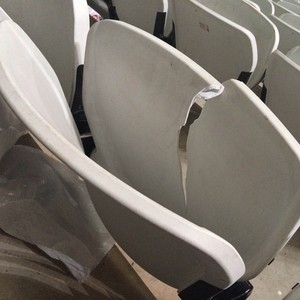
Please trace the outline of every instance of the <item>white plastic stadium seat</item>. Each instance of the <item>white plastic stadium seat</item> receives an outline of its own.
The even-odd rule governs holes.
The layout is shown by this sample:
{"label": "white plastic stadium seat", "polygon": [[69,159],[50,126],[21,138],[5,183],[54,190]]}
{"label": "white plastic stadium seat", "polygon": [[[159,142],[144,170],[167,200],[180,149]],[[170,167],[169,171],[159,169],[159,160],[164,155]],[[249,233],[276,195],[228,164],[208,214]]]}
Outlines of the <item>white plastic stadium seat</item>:
{"label": "white plastic stadium seat", "polygon": [[[300,177],[299,159],[300,147],[298,143],[268,108],[244,84],[237,81],[226,81],[224,92],[216,98],[207,101],[199,118],[191,127],[187,147],[188,167],[186,197],[186,217],[193,222],[225,237],[239,250],[246,265],[246,270],[243,279],[250,279],[257,275],[276,254],[299,226],[300,203],[292,196],[300,192],[294,171]],[[91,30],[88,41],[85,80],[84,104],[98,150],[96,157],[107,169],[134,186],[143,193],[151,195],[152,199],[170,207],[174,205],[172,190],[168,192],[156,178],[166,183],[169,189],[173,188],[166,173],[159,171],[177,160],[172,155],[176,147],[172,140],[184,120],[182,108],[185,112],[196,91],[203,88],[203,80],[193,78],[195,74],[186,75],[192,70],[180,69],[179,63],[163,54],[159,55],[155,45],[150,46],[149,42],[143,41],[143,32],[113,23],[98,24]],[[119,69],[110,68],[109,72],[101,72],[98,63],[107,70],[109,64],[104,62],[108,56],[117,65]],[[116,224],[112,224],[111,230],[123,240],[122,245],[128,243],[129,235],[122,237]],[[108,45],[109,34],[112,30],[120,37],[114,45]],[[206,78],[206,84],[216,84],[204,71],[199,69],[198,77]],[[143,57],[128,47],[134,43],[138,43]],[[153,141],[158,150],[149,149],[149,140]],[[298,209],[292,212],[287,208],[287,202]],[[177,81],[174,77],[174,70],[182,76]],[[136,242],[129,252],[136,254]],[[171,136],[165,143],[158,140]],[[156,77],[163,72],[167,72],[164,77]],[[92,79],[98,84],[88,85]],[[154,52],[158,58],[153,64]],[[170,152],[170,157],[164,156],[166,151]],[[162,197],[155,190],[158,186]],[[176,115],[175,108],[181,102]],[[294,193],[287,192],[291,186]],[[103,217],[108,222],[109,214]],[[274,238],[273,231],[280,235]],[[140,67],[132,69],[132,64]],[[148,161],[156,167],[158,171],[153,168]],[[254,228],[249,230],[250,222]],[[148,188],[146,181],[153,187]],[[287,143],[282,143],[283,137]],[[190,63],[185,57],[186,63]]]}
{"label": "white plastic stadium seat", "polygon": [[287,53],[286,56],[292,60],[294,62],[300,66],[300,46],[296,46]]}
{"label": "white plastic stadium seat", "polygon": [[[154,33],[155,22],[157,13],[160,12],[164,12],[168,15],[168,0],[115,0],[111,0],[116,9],[117,14],[120,20],[126,22],[144,30],[152,34]],[[167,16],[166,20],[167,20],[165,31],[166,35],[170,33],[172,25],[172,19]]]}
{"label": "white plastic stadium seat", "polygon": [[[0,25],[0,57],[1,61],[0,76],[0,92],[4,99],[34,135],[49,149],[81,176],[97,188],[100,197],[94,198],[94,203],[101,213],[109,217],[108,226],[117,237],[126,250],[134,250],[131,254],[156,276],[178,288],[184,288],[201,278],[204,273],[204,280],[223,289],[232,284],[241,277],[244,272],[244,263],[234,248],[224,240],[211,232],[188,221],[144,196],[118,179],[84,155],[73,122],[70,122],[71,116],[61,99],[63,95],[53,71],[36,47],[19,27],[11,21],[2,21]],[[104,21],[99,23],[104,30],[111,34],[111,29],[120,27],[133,33],[137,30],[120,22]],[[146,36],[145,40],[146,44],[156,42],[159,49],[166,47],[165,43],[151,37]],[[202,70],[191,61],[182,67],[189,70],[191,65],[195,70],[190,72],[196,76]],[[24,66],[25,71],[33,68],[34,72],[19,72],[20,63]],[[161,55],[169,56],[167,47]],[[181,60],[186,58],[176,51]],[[204,72],[206,76],[214,82],[213,78]],[[94,26],[97,34],[98,26]],[[175,63],[177,58],[173,57]]]}
{"label": "white plastic stadium seat", "polygon": [[76,78],[77,67],[83,63],[85,50],[86,39],[89,28],[89,20],[86,0],[49,0],[45,1],[35,0],[0,0],[0,5],[13,20],[22,27],[22,28],[30,37],[39,48],[50,63],[57,75],[63,88],[66,98],[70,105],[73,100]]}
{"label": "white plastic stadium seat", "polygon": [[275,15],[270,15],[269,17],[272,22],[276,25],[280,34],[280,41],[278,46],[278,50],[279,50],[283,53],[287,53],[292,49],[297,46],[300,45],[300,31],[295,28],[289,24],[285,21]]}
{"label": "white plastic stadium seat", "polygon": [[285,300],[299,300],[300,298],[300,285],[299,285],[294,288],[292,290],[284,299]]}
{"label": "white plastic stadium seat", "polygon": [[274,6],[271,0],[252,0],[250,1],[258,5],[262,13],[268,16],[272,14],[274,14],[275,10]]}
{"label": "white plastic stadium seat", "polygon": [[278,1],[280,2],[276,3],[282,7],[286,8],[287,10],[292,12],[298,15],[300,15],[300,7],[296,2],[282,1]]}
{"label": "white plastic stadium seat", "polygon": [[[217,13],[247,29],[252,32],[255,37],[257,45],[258,57],[257,65],[247,85],[252,88],[253,87],[260,82],[264,74],[269,56],[277,47],[279,42],[279,34],[277,29],[271,21],[262,13],[243,0],[226,0],[222,1],[216,0],[196,0],[200,3],[213,10]],[[180,2],[184,0],[176,0]]]}
{"label": "white plastic stadium seat", "polygon": [[[94,204],[108,229],[125,250],[141,265],[160,279],[182,290],[199,280],[223,289],[242,278],[246,280],[260,272],[288,240],[299,226],[299,187],[300,167],[298,154],[300,146],[278,120],[244,84],[234,81],[224,83],[225,91],[219,96],[207,102],[200,117],[192,127],[188,142],[187,155],[196,165],[188,172],[186,209],[190,218],[195,219],[193,223],[157,203],[118,179],[83,154],[76,141],[76,131],[71,135],[57,124],[72,127],[52,115],[56,110],[44,113],[50,102],[59,106],[61,101],[55,100],[56,79],[47,75],[54,72],[19,27],[10,21],[2,21],[0,25],[0,92],[4,99],[32,133],[48,148],[95,188]],[[138,131],[143,130],[148,126],[154,129],[162,113],[158,109],[163,108],[164,118],[181,121],[185,109],[187,114],[197,92],[208,85],[216,84],[208,90],[212,92],[222,86],[200,67],[170,46],[138,29],[122,22],[104,21],[93,26],[88,39],[84,93],[86,97],[94,96],[99,84],[106,88],[93,98],[85,98],[85,105],[99,151],[99,145],[105,149],[110,147],[115,153],[115,160],[120,162],[121,177],[137,170],[121,168],[125,159],[139,159],[141,154],[127,153],[129,143],[140,147],[139,143],[145,143],[145,139],[135,140],[139,135]],[[126,127],[117,128],[127,137],[123,140],[125,156],[117,145],[113,135],[109,146],[105,137],[117,126],[114,116],[102,131],[94,127],[100,122],[94,117],[103,103],[109,104],[105,112],[120,115],[120,124],[126,119],[121,115],[128,113],[125,100],[135,114],[135,119],[128,117]],[[149,140],[156,134],[163,135],[167,132],[179,131],[178,122],[162,129],[158,132],[147,130]],[[199,188],[194,185],[195,179],[202,187],[206,176],[212,181],[194,198],[193,194]],[[242,254],[243,259],[232,245],[211,231],[207,226],[229,238]],[[30,65],[34,72],[19,73],[18,68],[21,62],[25,68]],[[173,142],[167,150],[165,144],[155,145],[162,153],[169,150],[172,156]],[[144,107],[145,99],[150,99],[149,110],[140,112],[139,108]],[[126,83],[129,79],[135,81],[135,94]],[[139,175],[151,177],[147,170],[139,169]],[[202,205],[200,211],[191,213],[192,206]],[[103,66],[108,56],[116,59]],[[143,158],[157,162],[154,157],[147,157],[145,152]],[[131,46],[137,42],[141,52]],[[199,138],[209,142],[199,145]],[[35,83],[38,78],[40,89],[36,89]],[[156,93],[158,87],[165,99]],[[213,148],[209,147],[211,134],[215,135],[211,140]],[[118,39],[111,40],[112,31]],[[110,168],[112,162],[108,160],[106,167]],[[204,163],[199,173],[199,162]],[[109,95],[109,99],[103,99],[102,95]],[[158,114],[147,117],[152,111]],[[102,72],[94,63],[102,66]],[[36,104],[37,97],[43,100]],[[156,73],[160,69],[165,75]],[[176,105],[178,116],[174,115]],[[119,68],[111,68],[114,63]],[[174,186],[169,186],[171,194]],[[162,180],[167,179],[163,173]],[[174,90],[169,88],[178,85]]]}
{"label": "white plastic stadium seat", "polygon": [[188,56],[220,81],[223,81],[232,78],[239,78],[243,74],[251,74],[257,66],[257,47],[254,35],[249,31],[225,18],[211,10],[194,0],[174,0],[173,3],[175,19],[176,47],[182,52]]}
{"label": "white plastic stadium seat", "polygon": [[[286,13],[281,16],[280,17],[281,21],[282,20],[300,32],[300,15],[296,15],[288,13]],[[299,8],[300,10],[300,5]]]}
{"label": "white plastic stadium seat", "polygon": [[283,1],[288,2],[293,4],[297,4],[295,5],[300,6],[300,2],[297,0],[280,0],[277,2],[282,2]]}
{"label": "white plastic stadium seat", "polygon": [[298,141],[300,142],[300,124],[299,120],[300,104],[300,100],[298,96],[298,91],[300,79],[300,66],[281,52],[275,51],[271,56],[268,67],[264,84],[267,90],[266,103],[269,107],[285,125]]}

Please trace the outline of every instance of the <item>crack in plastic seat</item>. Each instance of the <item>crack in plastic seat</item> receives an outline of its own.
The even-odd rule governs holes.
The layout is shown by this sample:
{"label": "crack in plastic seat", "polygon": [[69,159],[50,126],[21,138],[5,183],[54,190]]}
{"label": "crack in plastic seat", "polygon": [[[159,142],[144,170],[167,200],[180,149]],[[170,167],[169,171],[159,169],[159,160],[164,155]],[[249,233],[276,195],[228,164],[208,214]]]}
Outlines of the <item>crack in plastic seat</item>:
{"label": "crack in plastic seat", "polygon": [[[299,145],[286,129],[258,98],[242,82],[230,81],[224,83],[225,91],[219,96],[206,103],[200,117],[191,128],[191,133],[188,137],[188,168],[187,187],[187,216],[192,222],[167,209],[115,177],[83,154],[78,137],[67,111],[57,116],[53,114],[68,107],[60,99],[62,92],[51,68],[30,40],[18,26],[11,21],[2,21],[0,25],[0,95],[34,135],[62,161],[69,166],[90,184],[93,202],[102,220],[116,240],[138,263],[158,278],[179,289],[184,289],[200,279],[223,290],[242,278],[246,280],[258,273],[284,245],[299,226]],[[103,21],[93,26],[88,38],[85,80],[85,97],[96,95],[94,99],[86,98],[84,103],[98,149],[110,147],[109,130],[115,126],[113,115],[104,128],[98,128],[95,116],[102,101],[108,105],[105,109],[107,113],[122,114],[123,102],[128,100],[132,110],[141,118],[139,125],[135,123],[133,118],[127,118],[128,125],[118,128],[126,137],[123,143],[144,144],[146,139],[153,139],[155,134],[163,135],[174,130],[172,126],[161,128],[162,132],[147,130],[148,135],[141,140],[135,140],[135,131],[130,126],[135,125],[136,131],[160,121],[160,116],[182,122],[185,109],[187,115],[195,94],[207,84],[219,84],[213,77],[182,54],[161,41],[138,29],[121,22]],[[109,64],[109,73],[94,67],[109,50],[118,54]],[[129,145],[124,144],[124,148],[112,148],[121,166],[126,158],[135,161],[133,155],[123,155]],[[95,94],[100,78],[112,93],[102,90],[100,94]],[[149,96],[152,101],[147,112],[140,111],[139,107]],[[150,118],[145,115],[156,108],[165,110]],[[159,62],[164,59],[165,76],[156,71],[164,72],[152,56]],[[215,234],[214,229],[230,240],[239,252],[223,238]],[[137,41],[144,51],[139,52],[133,47],[124,47],[129,44],[134,46]],[[27,71],[25,75],[18,71],[21,63]],[[53,110],[44,109],[50,100],[53,104]],[[111,43],[111,49],[102,41],[108,38]],[[138,174],[143,177],[148,171],[140,169]],[[174,91],[169,89],[175,82],[179,85]],[[120,38],[110,40],[112,32]],[[173,106],[179,106],[176,117]],[[137,64],[132,60],[134,56],[139,59]],[[162,151],[166,145],[157,145]],[[131,91],[132,87],[138,90],[136,94]],[[144,160],[157,159],[144,156]],[[112,68],[111,62],[116,64],[117,68]],[[204,209],[197,211],[202,203]],[[109,159],[106,168],[111,168]],[[124,108],[123,114],[129,113]],[[109,82],[106,77],[114,79]],[[208,164],[209,168],[200,165]],[[106,94],[108,98],[101,98]]]}
{"label": "crack in plastic seat", "polygon": [[45,1],[35,0],[0,0],[0,5],[13,20],[22,27],[22,28],[30,37],[39,48],[54,69],[59,79],[68,102],[71,106],[73,100],[75,88],[77,67],[84,63],[84,58],[86,39],[89,28],[89,20],[86,0],[49,0]]}
{"label": "crack in plastic seat", "polygon": [[[236,250],[226,241],[209,231],[194,224],[156,203],[118,179],[86,156],[82,151],[79,138],[71,117],[66,101],[62,101],[63,93],[52,69],[35,46],[21,29],[11,21],[2,21],[0,25],[0,55],[1,59],[0,74],[0,95],[34,135],[51,151],[62,161],[69,166],[96,189],[97,197],[92,198],[100,217],[104,219],[111,233],[115,235],[119,242],[130,255],[145,268],[157,277],[175,287],[182,289],[201,279],[219,287],[224,288],[232,284],[240,278],[244,272],[244,264]],[[18,72],[21,64],[27,72],[22,73]],[[106,28],[105,22],[110,21],[104,21],[100,24]],[[50,111],[48,107],[50,100],[52,104]]]}
{"label": "crack in plastic seat", "polygon": [[[222,94],[206,103],[199,118],[191,126],[187,141],[186,214],[183,215],[195,224],[209,229],[232,243],[241,255],[246,266],[246,270],[243,279],[247,280],[256,276],[273,258],[299,226],[299,207],[290,215],[289,209],[284,209],[288,203],[298,206],[300,193],[294,171],[299,175],[299,144],[266,106],[242,83],[235,81],[228,81],[223,84],[225,88]],[[123,179],[154,200],[172,209],[175,199],[172,194],[173,185],[162,186],[164,182],[169,182],[167,176],[175,175],[166,169],[168,165],[176,166],[178,158],[170,154],[179,146],[164,139],[173,136],[178,132],[178,125],[173,128],[165,124],[178,124],[184,122],[184,116],[174,112],[178,103],[191,103],[195,90],[203,88],[204,82],[193,80],[187,75],[188,70],[183,70],[172,61],[169,66],[160,59],[166,60],[165,55],[157,55],[158,50],[148,42],[143,46],[141,32],[125,34],[126,29],[118,26],[114,23],[98,24],[91,30],[87,47],[84,103],[98,151],[96,159],[115,175]],[[107,55],[115,62],[116,68],[104,73],[94,62],[104,67]],[[109,34],[113,30],[120,38],[115,45],[108,46]],[[138,43],[139,49],[145,56],[138,55],[128,45]],[[160,181],[161,198],[157,192],[157,177]],[[204,70],[198,71],[204,79],[208,76]],[[172,79],[177,73],[181,74],[181,80]],[[169,157],[163,156],[164,148],[170,152]],[[210,79],[206,84],[219,84]],[[90,86],[92,78],[98,83]],[[151,141],[158,149],[151,149]],[[154,52],[158,58],[154,64]],[[159,76],[165,73],[165,81]],[[275,228],[278,239],[273,236]],[[282,144],[283,137],[287,144]],[[149,59],[148,66],[145,57]],[[186,57],[185,63],[190,63]],[[292,154],[286,154],[292,149]],[[288,191],[292,184],[292,191]],[[252,230],[248,226],[251,222]]]}
{"label": "crack in plastic seat", "polygon": [[272,1],[275,10],[274,13],[275,16],[280,17],[282,14],[287,13],[291,13],[295,14],[292,11],[281,5],[282,4],[278,1],[279,2]]}

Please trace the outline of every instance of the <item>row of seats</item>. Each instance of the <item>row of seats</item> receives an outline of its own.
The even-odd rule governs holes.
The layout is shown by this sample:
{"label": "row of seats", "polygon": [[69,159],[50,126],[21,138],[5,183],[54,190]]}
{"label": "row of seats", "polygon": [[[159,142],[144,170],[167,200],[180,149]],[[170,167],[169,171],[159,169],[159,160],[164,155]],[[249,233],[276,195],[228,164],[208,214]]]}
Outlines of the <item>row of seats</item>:
{"label": "row of seats", "polygon": [[[143,1],[144,8],[141,3],[137,6],[135,1],[122,5],[117,1],[111,2],[115,7],[120,19],[143,29],[149,32],[153,32],[155,17],[157,12],[168,12],[169,24],[171,19],[175,21],[176,41],[177,48],[195,61],[216,78],[221,81],[231,78],[239,78],[245,82],[249,79],[248,86],[253,87],[262,80],[268,65],[267,77],[265,87],[270,93],[267,98],[267,103],[276,114],[296,137],[300,141],[297,125],[295,92],[292,88],[284,89],[277,83],[282,81],[297,82],[296,76],[284,71],[280,72],[273,67],[274,61],[282,59],[281,67],[285,70],[296,67],[288,58],[292,58],[295,63],[299,62],[300,31],[300,4],[295,0],[281,0],[276,2],[269,0],[235,1],[228,0],[224,1],[201,0],[193,1],[186,1],[176,0],[172,2],[162,1]],[[283,94],[278,92],[278,88],[284,91],[285,102],[281,101]],[[284,118],[282,109],[284,105],[287,112]],[[271,55],[277,47],[280,52]],[[294,101],[294,105],[288,105],[289,101]],[[151,26],[146,25],[151,19]],[[286,67],[282,66],[284,60]]]}
{"label": "row of seats", "polygon": [[[217,1],[193,0],[185,1],[179,0],[165,1],[161,0],[159,1],[140,1],[140,7],[137,6],[133,0],[131,4],[120,5],[121,1],[112,1],[113,4],[120,19],[152,33],[157,12],[166,12],[166,6],[168,9],[166,28],[173,20],[175,24],[176,47],[181,51],[207,70],[220,81],[226,80],[232,78],[240,79],[252,87],[259,83],[263,76],[268,58],[271,52],[276,49],[279,41],[278,31],[268,18],[254,7],[251,3],[244,1]],[[151,27],[145,24],[151,20]],[[169,31],[165,31],[165,35],[169,35]],[[143,23],[138,19],[142,16]],[[147,6],[151,6],[151,11]],[[240,43],[235,43],[237,39]],[[134,14],[136,18],[132,17]]]}
{"label": "row of seats", "polygon": [[[237,78],[239,74],[221,80],[172,47],[142,30],[122,22],[104,20],[95,24],[89,32],[87,44],[81,41],[81,55],[86,47],[83,93],[84,106],[96,145],[92,160],[83,154],[80,139],[69,108],[70,99],[66,97],[52,68],[22,29],[1,11],[0,36],[0,97],[33,134],[60,159],[86,180],[96,209],[107,228],[116,240],[140,265],[160,279],[178,289],[184,298],[184,291],[196,282],[200,282],[201,293],[196,299],[206,299],[240,281],[247,281],[261,272],[299,227],[299,144],[286,128],[249,88],[240,82],[229,78]],[[185,125],[193,104],[198,103],[205,100],[200,116],[190,127],[186,140],[186,162],[177,154],[181,127]],[[253,45],[258,43],[255,35],[241,25],[222,17],[219,11],[217,19],[245,33]],[[270,62],[265,83],[268,92],[266,102],[270,104],[280,86],[271,88],[273,68]],[[71,12],[65,14],[66,19],[76,23],[76,1],[68,1]],[[74,23],[69,35],[72,52],[78,48]],[[260,12],[259,17],[274,30],[274,39],[268,51],[272,52],[276,44],[276,29]],[[213,5],[208,9],[202,0],[198,7],[214,16]],[[212,32],[212,28],[201,22],[200,27],[206,34]],[[188,17],[190,13],[182,8],[174,13]],[[247,10],[257,13],[256,6],[247,4]],[[279,66],[275,59],[282,56],[279,52],[275,52],[273,66]],[[72,78],[66,82],[74,84],[74,65],[73,61]],[[252,56],[252,62],[261,59],[262,55]],[[187,165],[187,176],[183,176],[183,164]],[[47,1],[60,4],[55,9],[62,9],[61,1]],[[60,67],[67,66],[67,61],[61,60]],[[23,15],[27,7],[27,0],[22,7]],[[8,6],[12,1],[0,0]],[[49,27],[40,30],[48,32]],[[18,72],[21,65],[24,72]],[[49,38],[44,34],[42,40]]]}

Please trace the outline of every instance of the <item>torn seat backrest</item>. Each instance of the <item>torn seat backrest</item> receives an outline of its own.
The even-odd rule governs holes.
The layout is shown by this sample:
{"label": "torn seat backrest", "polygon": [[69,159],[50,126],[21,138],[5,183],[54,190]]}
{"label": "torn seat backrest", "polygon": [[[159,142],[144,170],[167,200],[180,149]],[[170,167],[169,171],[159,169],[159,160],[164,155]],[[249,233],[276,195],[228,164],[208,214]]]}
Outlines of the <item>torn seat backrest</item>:
{"label": "torn seat backrest", "polygon": [[[67,140],[79,149],[82,149],[76,126],[73,119],[63,92],[57,77],[53,70],[42,54],[31,40],[26,36],[21,28],[11,20],[1,22],[0,32],[1,40],[0,46],[1,60],[1,68],[9,77],[13,85],[25,99],[30,99],[30,104],[32,108],[38,110],[42,115],[57,131],[62,131]],[[12,90],[12,94],[16,93]]]}
{"label": "torn seat backrest", "polygon": [[300,146],[284,126],[256,95],[244,85],[237,81],[232,80],[224,83],[224,92],[219,96],[207,102],[199,118],[191,125],[187,148],[187,195],[188,219],[200,226],[204,226],[227,240],[238,249],[246,265],[246,272],[242,279],[248,280],[256,276],[275,256],[293,235],[300,225]]}
{"label": "torn seat backrest", "polygon": [[216,0],[196,0],[200,3],[211,9],[217,13],[228,19],[249,30],[255,37],[257,45],[258,57],[257,65],[247,85],[252,88],[253,87],[260,82],[264,74],[270,53],[277,48],[279,41],[279,36],[277,28],[270,21],[265,15],[243,0],[226,0],[222,1]]}
{"label": "torn seat backrest", "polygon": [[[103,21],[108,23],[103,26],[97,24],[89,33],[89,41],[86,59],[83,100],[84,106],[91,130],[95,140],[97,151],[95,159],[99,164],[144,194],[162,205],[183,216],[185,212],[185,200],[182,182],[182,174],[179,152],[179,135],[181,128],[185,123],[195,95],[201,90],[212,84],[220,84],[214,78],[192,61],[175,49],[164,48],[158,39],[150,37],[140,30],[129,30],[125,26],[118,26],[115,22]],[[111,31],[119,38],[111,40]],[[134,48],[130,45],[139,45]]]}
{"label": "torn seat backrest", "polygon": [[267,90],[266,103],[267,105],[289,130],[300,143],[300,100],[298,91],[300,79],[300,66],[285,55],[279,51],[275,51],[272,55],[269,63],[264,84]]}
{"label": "torn seat backrest", "polygon": [[207,8],[195,0],[173,0],[176,40],[176,47],[182,52],[188,56],[220,81],[240,77],[241,74],[251,74],[255,68],[257,63],[257,47],[254,35],[249,31]]}
{"label": "torn seat backrest", "polygon": [[0,0],[0,5],[6,12],[29,36],[38,47],[54,69],[60,81],[68,103],[72,103],[74,94],[76,78],[76,72],[78,65],[83,64],[86,38],[89,28],[89,20],[86,0],[49,0],[45,1],[35,0]]}
{"label": "torn seat backrest", "polygon": [[[62,94],[58,81],[49,65],[23,31],[11,21],[2,21],[0,25],[0,95],[36,138],[62,161],[70,167],[95,188],[97,197],[92,198],[94,205],[105,225],[116,240],[131,257],[145,269],[161,280],[179,289],[184,289],[199,280],[203,281],[223,289],[233,284],[243,275],[245,270],[243,262],[237,251],[227,242],[213,233],[194,224],[156,203],[124,183],[98,165],[85,155],[76,141],[76,132],[74,132],[68,106],[65,110],[61,108]],[[186,64],[187,69],[191,68],[198,76],[190,76],[191,89],[196,91],[203,83],[215,82],[209,75],[189,60]],[[120,22],[104,21],[92,28],[107,27],[111,38],[111,27],[108,22],[113,22],[118,27],[124,27],[138,35],[142,32]],[[179,67],[176,62],[178,58],[184,61],[185,57],[160,40],[159,45],[174,54],[174,68]],[[152,47],[154,37],[149,37],[148,46]],[[167,58],[168,54],[161,50],[161,55]],[[24,67],[24,72],[18,71],[20,66]],[[50,99],[52,103],[51,109],[48,109]],[[92,39],[96,35],[95,31],[90,37]],[[116,101],[122,101],[122,94]],[[165,85],[166,78],[160,84]],[[203,72],[205,79],[200,76]],[[92,81],[91,85],[99,82]],[[138,70],[140,66],[134,66]],[[116,74],[120,71],[115,69]],[[114,80],[111,84],[116,85]]]}

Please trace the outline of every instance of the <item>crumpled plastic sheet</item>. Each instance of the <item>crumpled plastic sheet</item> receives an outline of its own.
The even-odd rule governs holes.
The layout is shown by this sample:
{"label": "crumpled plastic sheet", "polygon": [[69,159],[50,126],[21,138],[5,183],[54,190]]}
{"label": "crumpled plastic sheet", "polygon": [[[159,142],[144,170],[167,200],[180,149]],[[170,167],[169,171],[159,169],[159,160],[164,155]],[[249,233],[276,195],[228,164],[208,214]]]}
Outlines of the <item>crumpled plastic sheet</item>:
{"label": "crumpled plastic sheet", "polygon": [[114,242],[112,238],[101,221],[89,197],[84,181],[68,167],[37,149],[24,146],[13,146],[0,161],[0,227],[9,234],[25,241],[36,245],[53,258],[61,260],[78,280],[83,281],[113,246]]}
{"label": "crumpled plastic sheet", "polygon": [[15,115],[4,101],[0,94],[0,161],[3,156],[17,141],[21,136],[27,133],[27,131],[25,127],[22,123]]}

